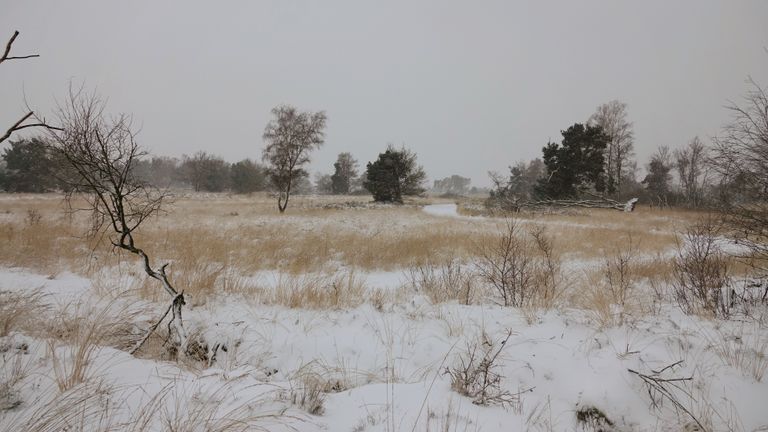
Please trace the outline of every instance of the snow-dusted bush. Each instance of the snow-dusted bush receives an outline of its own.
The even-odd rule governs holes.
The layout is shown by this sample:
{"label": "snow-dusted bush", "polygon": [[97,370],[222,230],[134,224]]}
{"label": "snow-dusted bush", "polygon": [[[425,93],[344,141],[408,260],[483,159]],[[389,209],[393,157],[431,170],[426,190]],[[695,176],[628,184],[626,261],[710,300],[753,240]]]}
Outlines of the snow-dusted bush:
{"label": "snow-dusted bush", "polygon": [[728,316],[730,304],[726,301],[731,280],[729,263],[727,257],[719,245],[719,227],[714,221],[706,220],[689,227],[683,237],[682,244],[678,244],[678,252],[674,262],[672,283],[677,303],[685,313],[704,313],[716,316]]}
{"label": "snow-dusted bush", "polygon": [[472,399],[473,403],[479,405],[506,405],[511,406],[519,401],[519,395],[509,392],[502,383],[503,377],[500,373],[501,353],[512,334],[511,330],[505,338],[497,342],[493,341],[485,332],[473,342],[468,343],[465,350],[458,354],[455,365],[447,368],[446,373],[450,376],[452,389],[457,392]]}
{"label": "snow-dusted bush", "polygon": [[502,305],[518,307],[535,305],[550,306],[558,295],[561,278],[559,257],[550,238],[543,229],[534,229],[529,232],[524,232],[519,221],[509,218],[497,238],[487,243],[477,246],[477,259],[475,265],[479,278],[488,284],[496,293]]}

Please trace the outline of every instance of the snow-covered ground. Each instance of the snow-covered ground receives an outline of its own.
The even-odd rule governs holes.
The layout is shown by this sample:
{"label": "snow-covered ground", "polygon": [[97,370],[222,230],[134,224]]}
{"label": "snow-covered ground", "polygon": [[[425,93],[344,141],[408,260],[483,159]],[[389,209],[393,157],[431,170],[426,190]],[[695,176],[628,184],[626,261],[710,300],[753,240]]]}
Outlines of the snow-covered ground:
{"label": "snow-covered ground", "polygon": [[[186,327],[207,343],[209,355],[215,343],[225,347],[211,364],[173,362],[106,347],[96,347],[89,362],[86,382],[62,394],[54,377],[66,374],[77,357],[77,347],[52,343],[39,333],[15,331],[0,339],[5,383],[13,376],[21,377],[6,389],[0,388],[0,430],[28,430],[30,422],[44,425],[33,430],[111,430],[118,430],[419,431],[599,430],[635,431],[682,430],[768,430],[768,374],[762,377],[767,365],[768,334],[762,321],[747,317],[722,321],[686,315],[672,304],[659,305],[655,313],[626,317],[609,326],[599,324],[592,312],[565,306],[547,310],[529,310],[497,306],[489,302],[464,306],[455,302],[431,304],[425,296],[409,288],[403,271],[358,271],[366,290],[400,291],[397,301],[370,302],[348,309],[305,310],[265,305],[241,295],[220,295],[198,306],[189,305],[185,310]],[[167,305],[140,300],[131,294],[106,291],[88,279],[68,272],[45,274],[18,268],[0,268],[0,292],[20,294],[35,291],[47,308],[37,310],[36,325],[62,327],[66,316],[91,319],[128,316],[141,329],[160,316]],[[480,352],[497,349],[510,334],[494,363],[499,387],[509,395],[508,403],[483,405],[453,389],[449,372],[468,360],[473,346]],[[455,204],[444,204],[425,207],[428,218],[458,217]],[[277,287],[285,274],[269,270],[249,275],[265,287]],[[312,410],[310,402],[302,403],[303,388],[321,386],[322,409]],[[611,423],[596,420],[579,421],[586,413],[603,413]],[[64,408],[74,406],[78,409],[71,419]],[[571,270],[585,263],[570,263]]]}

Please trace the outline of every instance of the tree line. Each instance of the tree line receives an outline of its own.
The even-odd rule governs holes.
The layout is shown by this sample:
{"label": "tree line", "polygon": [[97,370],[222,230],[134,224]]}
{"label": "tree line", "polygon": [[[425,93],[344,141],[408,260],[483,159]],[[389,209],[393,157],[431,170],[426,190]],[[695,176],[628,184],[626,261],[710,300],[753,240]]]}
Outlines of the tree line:
{"label": "tree line", "polygon": [[[586,122],[576,123],[561,131],[562,140],[545,144],[540,158],[510,166],[508,174],[489,173],[493,185],[487,204],[515,211],[524,203],[576,199],[587,197],[620,200],[635,197],[653,205],[698,207],[715,206],[730,201],[746,202],[760,196],[760,184],[755,185],[754,177],[762,178],[758,169],[745,173],[736,161],[758,168],[764,149],[754,150],[765,143],[766,101],[764,89],[750,79],[751,88],[745,96],[745,104],[728,106],[733,118],[720,137],[715,137],[708,146],[698,136],[676,149],[660,145],[645,166],[646,175],[640,180],[634,152],[634,132],[625,103],[615,100],[599,106]],[[231,164],[218,156],[201,151],[190,156],[131,160],[130,175],[156,187],[181,187],[197,191],[247,193],[267,190],[275,193],[280,213],[286,210],[291,194],[318,193],[348,194],[369,192],[376,201],[402,202],[404,196],[423,194],[425,190],[426,173],[411,150],[390,145],[373,161],[367,163],[361,174],[358,161],[348,152],[339,153],[331,174],[316,174],[313,185],[306,169],[311,153],[325,144],[326,112],[301,111],[288,104],[274,108],[262,135],[265,145],[259,162],[248,158]],[[11,140],[0,159],[0,189],[11,192],[68,191],[75,175],[68,163],[50,142],[52,134],[65,131],[29,110],[0,137],[0,141]],[[449,196],[467,194],[470,179],[455,175],[435,182],[433,191]],[[17,56],[11,54],[12,45],[18,36],[16,31],[7,44],[0,61],[34,58],[36,54]],[[38,137],[9,140],[14,133],[26,128],[41,128],[47,133]],[[746,150],[744,142],[753,143],[753,155],[743,161],[739,159]],[[70,104],[77,103],[78,92],[71,93]]]}
{"label": "tree line", "polygon": [[[716,137],[709,146],[697,136],[675,149],[665,146],[659,146],[645,166],[645,175],[640,179],[634,152],[634,138],[633,123],[628,120],[627,104],[615,100],[599,106],[586,122],[576,123],[561,131],[561,142],[548,142],[542,149],[542,156],[527,162],[522,161],[510,166],[508,174],[489,173],[493,186],[486,204],[490,207],[514,210],[531,203],[590,198],[625,200],[636,198],[645,203],[661,207],[676,206],[693,208],[714,207],[721,205],[726,200],[745,199],[744,190],[748,182],[745,176],[731,176],[722,166],[722,137]],[[763,94],[759,86],[753,83],[753,88],[746,100],[754,99],[756,94]],[[752,122],[739,119],[734,120],[743,127],[755,128]],[[743,113],[742,109],[734,105],[729,108],[732,113]]]}

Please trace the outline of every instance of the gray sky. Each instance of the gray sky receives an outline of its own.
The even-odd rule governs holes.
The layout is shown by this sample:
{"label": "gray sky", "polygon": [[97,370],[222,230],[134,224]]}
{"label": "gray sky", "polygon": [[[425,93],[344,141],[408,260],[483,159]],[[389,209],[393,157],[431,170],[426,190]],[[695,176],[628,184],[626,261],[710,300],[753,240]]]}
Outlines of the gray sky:
{"label": "gray sky", "polygon": [[363,167],[390,143],[415,149],[431,180],[455,174],[472,177],[474,185],[488,185],[487,170],[503,171],[514,162],[540,156],[542,146],[569,125],[586,120],[598,105],[614,98],[626,102],[635,127],[637,156],[641,166],[658,145],[680,146],[694,136],[711,137],[728,118],[722,105],[744,93],[747,75],[768,86],[768,1],[454,1],[169,1],[61,1],[3,0],[0,9],[0,38],[3,44],[16,28],[22,33],[14,47],[14,54],[40,53],[40,59],[8,62],[0,66],[0,127],[14,122],[24,110],[23,95],[40,112],[50,112],[56,97],[63,98],[70,80],[83,81],[108,98],[110,111],[132,113],[142,126],[141,143],[154,154],[179,156],[203,149],[233,161],[247,157],[259,159],[263,145],[261,136],[272,107],[285,102],[307,110],[326,110],[329,118],[326,145],[314,154],[311,170],[329,172],[338,152],[351,151]]}

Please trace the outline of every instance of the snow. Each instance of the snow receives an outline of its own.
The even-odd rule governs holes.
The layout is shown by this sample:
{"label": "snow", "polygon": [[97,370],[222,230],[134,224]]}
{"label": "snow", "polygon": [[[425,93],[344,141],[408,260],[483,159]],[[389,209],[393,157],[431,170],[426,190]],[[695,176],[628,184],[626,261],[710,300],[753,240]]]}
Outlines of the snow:
{"label": "snow", "polygon": [[[647,372],[683,360],[671,374],[678,377],[694,376],[691,386],[698,399],[687,403],[718,409],[720,413],[736,413],[746,431],[768,423],[762,403],[768,395],[768,381],[759,382],[739,369],[724,364],[711,348],[719,332],[739,329],[743,338],[765,337],[765,331],[732,321],[719,323],[688,316],[670,306],[660,313],[613,328],[599,330],[581,310],[537,311],[532,324],[520,310],[494,306],[430,305],[415,294],[411,300],[378,311],[369,304],[348,310],[306,311],[248,303],[228,296],[186,312],[188,326],[202,329],[207,339],[239,347],[220,354],[216,365],[201,371],[191,371],[166,362],[139,359],[109,347],[100,349],[92,367],[101,379],[115,390],[115,400],[126,404],[122,416],[129,417],[155,394],[169,392],[165,402],[172,408],[207,395],[230,408],[251,400],[258,411],[275,413],[288,408],[281,421],[301,431],[367,431],[424,430],[428,421],[433,429],[441,421],[453,422],[463,430],[501,431],[532,429],[531,416],[543,413],[553,430],[575,430],[574,409],[587,405],[599,407],[623,430],[658,430],[657,424],[673,425],[680,423],[670,405],[660,412],[652,411],[645,387],[627,369]],[[513,332],[501,358],[503,385],[514,392],[523,391],[519,407],[479,407],[452,390],[444,369],[455,364],[456,356],[484,332],[498,342],[509,329]],[[16,269],[0,271],[0,289],[22,291],[40,287],[56,301],[78,301],[86,305],[98,302],[87,279],[64,273],[53,278]],[[307,415],[278,396],[295,384],[296,376],[310,372],[340,383],[338,393],[328,393],[323,416]],[[44,342],[18,334],[10,336],[29,343],[29,361],[37,366],[36,373],[41,377],[50,365]],[[13,411],[18,415],[32,408],[42,386],[55,394],[53,386],[36,378],[23,388],[23,405]],[[268,430],[288,430],[288,426],[273,423]],[[380,276],[386,286],[393,276],[385,272]],[[12,424],[7,415],[0,422]]]}
{"label": "snow", "polygon": [[[163,421],[188,418],[187,411],[211,409],[215,418],[243,409],[268,431],[442,431],[581,430],[574,413],[581,407],[596,406],[615,423],[615,430],[640,431],[682,430],[692,421],[666,401],[654,410],[647,388],[629,369],[649,375],[681,360],[680,364],[664,372],[668,378],[689,378],[674,395],[701,420],[712,422],[711,430],[755,430],[768,425],[765,403],[768,398],[768,372],[759,382],[748,365],[767,364],[768,334],[762,322],[745,317],[725,321],[685,315],[672,304],[663,305],[656,313],[625,319],[621,325],[602,327],[589,312],[567,307],[546,310],[525,310],[489,305],[431,304],[424,296],[409,289],[402,271],[364,271],[339,267],[336,272],[353,272],[368,290],[396,291],[405,294],[395,302],[344,309],[307,310],[265,305],[239,295],[220,295],[200,305],[187,304],[184,324],[208,343],[226,346],[210,367],[135,357],[114,348],[98,347],[91,363],[90,385],[109,389],[109,395],[94,401],[96,411],[109,408],[115,424],[132,421],[154,403],[160,404],[147,430],[166,430]],[[106,307],[138,311],[135,324],[145,326],[168,305],[111,295],[99,289],[97,281],[71,273],[41,274],[18,268],[0,268],[0,290],[18,293],[41,292],[51,315],[62,309],[91,318]],[[52,351],[45,337],[13,332],[0,340],[1,378],[10,373],[12,358],[22,358],[27,372],[17,392],[22,405],[0,413],[0,430],[17,430],[60,391],[54,383],[53,352],[67,364],[74,347],[60,346]],[[512,332],[498,362],[502,387],[521,396],[512,406],[479,406],[453,389],[445,369],[456,366],[468,345],[480,342],[484,333],[496,343]],[[308,375],[328,383],[323,415],[311,415],[291,402],[290,394]],[[485,219],[458,215],[456,204],[432,204],[401,221],[383,220],[390,225],[434,223],[435,218]],[[293,275],[274,269],[249,274],[246,278],[263,288],[276,288]],[[597,259],[569,260],[562,265],[567,272],[580,272],[600,264]],[[307,229],[327,223],[359,224],[360,231],[374,225],[341,216],[333,222],[314,222]],[[324,273],[307,273],[299,277],[322,277]],[[41,325],[55,318],[40,316]],[[553,220],[560,225],[584,225]],[[130,281],[119,281],[115,285],[130,286]],[[267,223],[260,220],[228,223]]]}

